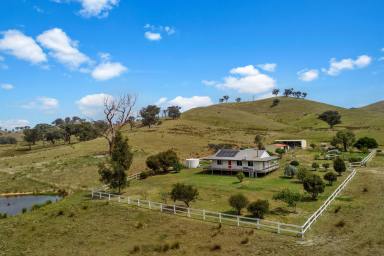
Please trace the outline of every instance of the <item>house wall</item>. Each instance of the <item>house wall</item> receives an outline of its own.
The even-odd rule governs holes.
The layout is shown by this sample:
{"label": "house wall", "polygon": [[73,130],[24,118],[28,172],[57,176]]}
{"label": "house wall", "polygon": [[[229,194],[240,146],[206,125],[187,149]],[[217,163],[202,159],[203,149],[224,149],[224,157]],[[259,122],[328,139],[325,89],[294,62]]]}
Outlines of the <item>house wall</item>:
{"label": "house wall", "polygon": [[230,161],[232,162],[231,167],[231,169],[228,168],[228,161],[226,160],[222,160],[222,164],[221,165],[217,165],[217,160],[213,160],[211,164],[212,169],[213,168],[222,169],[235,170],[233,171],[243,170],[243,167],[252,168],[257,171],[257,170],[261,170],[270,166],[270,162],[253,162],[253,167],[248,167],[248,161],[242,161],[242,166],[238,166],[237,163],[237,161]]}

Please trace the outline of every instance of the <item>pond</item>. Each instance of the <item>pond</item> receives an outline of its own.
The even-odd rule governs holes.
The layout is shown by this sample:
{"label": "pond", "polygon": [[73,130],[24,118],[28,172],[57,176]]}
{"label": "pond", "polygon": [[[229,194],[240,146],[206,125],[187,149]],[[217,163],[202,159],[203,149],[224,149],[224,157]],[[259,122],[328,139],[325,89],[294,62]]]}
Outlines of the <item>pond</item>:
{"label": "pond", "polygon": [[47,201],[51,201],[52,203],[56,202],[61,199],[61,197],[57,195],[25,195],[21,196],[0,196],[0,213],[5,213],[9,216],[13,216],[22,212],[23,208],[30,210],[33,205],[38,204],[43,204],[47,202]]}

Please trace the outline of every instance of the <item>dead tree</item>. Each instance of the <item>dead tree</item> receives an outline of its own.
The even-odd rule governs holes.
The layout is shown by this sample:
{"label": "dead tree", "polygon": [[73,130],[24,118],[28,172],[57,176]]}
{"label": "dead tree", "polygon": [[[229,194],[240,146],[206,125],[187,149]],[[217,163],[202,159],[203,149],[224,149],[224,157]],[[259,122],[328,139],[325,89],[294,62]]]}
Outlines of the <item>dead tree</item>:
{"label": "dead tree", "polygon": [[130,122],[129,118],[131,115],[132,110],[135,105],[136,101],[136,97],[128,94],[126,94],[116,99],[107,96],[104,100],[104,112],[105,116],[106,126],[103,133],[103,137],[108,141],[109,151],[110,156],[111,154],[114,143],[116,132],[122,129],[126,125]]}

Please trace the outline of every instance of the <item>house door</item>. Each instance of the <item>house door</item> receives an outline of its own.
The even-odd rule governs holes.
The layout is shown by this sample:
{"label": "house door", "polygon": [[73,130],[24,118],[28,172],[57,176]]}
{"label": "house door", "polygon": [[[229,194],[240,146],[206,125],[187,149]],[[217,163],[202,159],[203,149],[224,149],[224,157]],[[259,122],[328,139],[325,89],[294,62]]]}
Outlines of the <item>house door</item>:
{"label": "house door", "polygon": [[230,159],[228,162],[228,169],[231,169],[232,165],[232,161]]}

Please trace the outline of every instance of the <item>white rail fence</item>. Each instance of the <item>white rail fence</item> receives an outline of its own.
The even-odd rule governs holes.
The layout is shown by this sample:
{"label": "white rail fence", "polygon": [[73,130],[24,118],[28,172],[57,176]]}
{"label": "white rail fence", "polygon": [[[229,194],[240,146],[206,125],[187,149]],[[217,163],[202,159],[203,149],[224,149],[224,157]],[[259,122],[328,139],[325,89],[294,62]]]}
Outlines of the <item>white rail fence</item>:
{"label": "white rail fence", "polygon": [[358,162],[351,162],[350,165],[352,167],[359,167],[366,166],[367,162],[371,160],[376,154],[376,150],[375,149],[371,151],[362,161]]}
{"label": "white rail fence", "polygon": [[[105,199],[138,207],[159,211],[164,213],[182,216],[201,220],[232,225],[243,227],[262,229],[272,231],[278,233],[284,233],[293,234],[303,238],[305,233],[310,229],[312,224],[322,215],[327,208],[335,199],[353,178],[357,172],[354,168],[347,177],[326,200],[307,220],[303,225],[296,225],[256,218],[246,217],[201,209],[197,209],[185,207],[173,204],[173,205],[155,202],[113,194],[98,190],[92,190],[92,198]],[[365,164],[374,157],[376,151],[372,151],[362,162]],[[140,180],[140,173],[129,176]]]}

